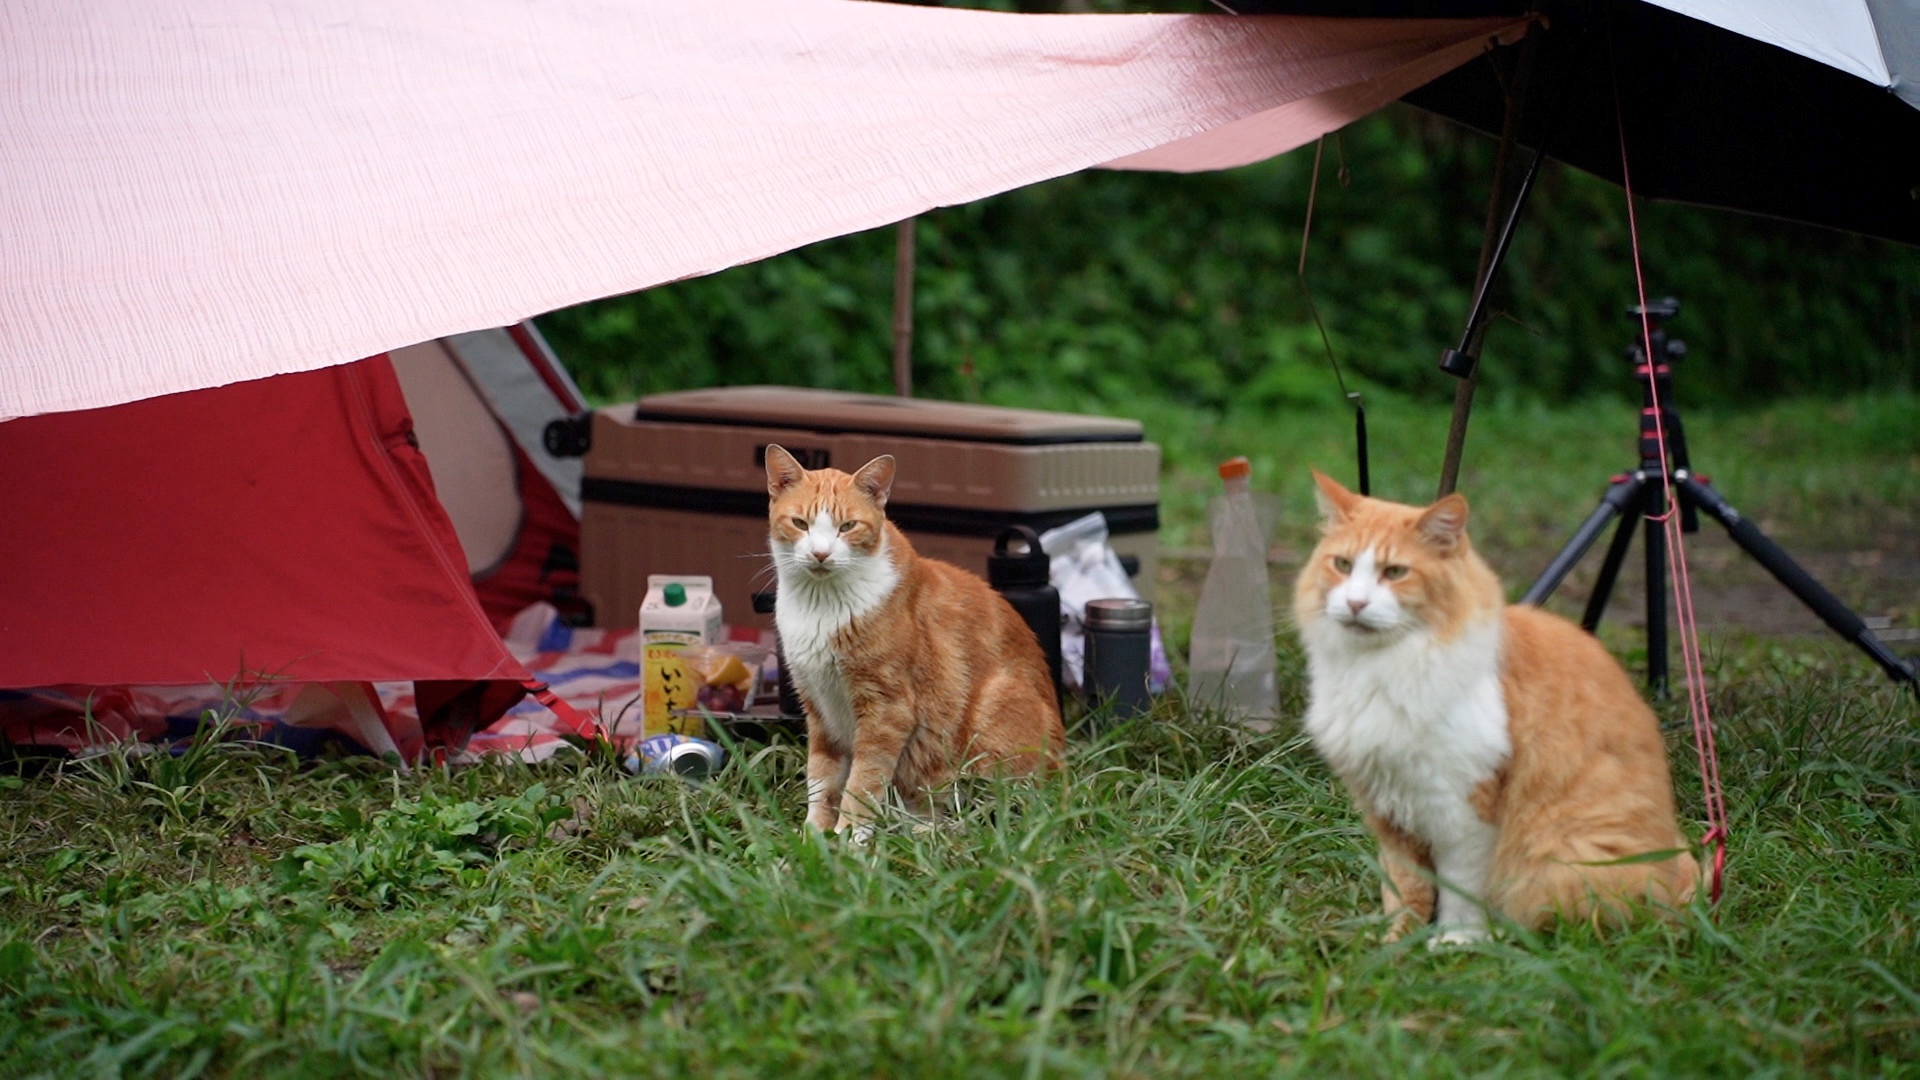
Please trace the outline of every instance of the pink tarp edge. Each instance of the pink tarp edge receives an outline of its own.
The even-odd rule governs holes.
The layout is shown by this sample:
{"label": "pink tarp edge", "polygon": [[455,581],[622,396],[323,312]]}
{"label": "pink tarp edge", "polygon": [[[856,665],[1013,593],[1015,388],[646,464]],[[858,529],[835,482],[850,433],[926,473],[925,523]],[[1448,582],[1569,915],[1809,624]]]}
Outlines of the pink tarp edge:
{"label": "pink tarp edge", "polygon": [[0,417],[80,409],[319,367],[710,271],[1100,164],[1176,170],[1223,167],[1280,153],[1351,121],[1519,30],[1508,20],[1434,21],[1178,16],[1029,16],[836,0],[646,0],[593,4],[409,0],[19,0],[0,12]]}

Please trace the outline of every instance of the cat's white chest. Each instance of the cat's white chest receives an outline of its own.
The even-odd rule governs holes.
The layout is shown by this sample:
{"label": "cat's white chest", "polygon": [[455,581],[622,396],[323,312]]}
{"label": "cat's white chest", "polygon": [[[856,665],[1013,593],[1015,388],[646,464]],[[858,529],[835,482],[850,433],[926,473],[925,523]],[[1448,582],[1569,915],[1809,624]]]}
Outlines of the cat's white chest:
{"label": "cat's white chest", "polygon": [[831,741],[843,750],[852,748],[857,719],[842,657],[835,646],[836,637],[856,619],[872,613],[889,597],[898,582],[898,574],[889,560],[877,558],[846,573],[819,581],[802,572],[790,573],[782,569],[775,611],[783,658],[794,684],[812,706]]}
{"label": "cat's white chest", "polygon": [[1479,820],[1471,804],[1476,788],[1497,773],[1512,755],[1508,719],[1499,674],[1501,620],[1496,616],[1466,631],[1453,642],[1437,644],[1421,633],[1381,649],[1355,646],[1344,630],[1324,624],[1311,628],[1308,637],[1312,695],[1305,725],[1319,751],[1376,813],[1437,848],[1449,847],[1455,838],[1486,833],[1489,825]]}

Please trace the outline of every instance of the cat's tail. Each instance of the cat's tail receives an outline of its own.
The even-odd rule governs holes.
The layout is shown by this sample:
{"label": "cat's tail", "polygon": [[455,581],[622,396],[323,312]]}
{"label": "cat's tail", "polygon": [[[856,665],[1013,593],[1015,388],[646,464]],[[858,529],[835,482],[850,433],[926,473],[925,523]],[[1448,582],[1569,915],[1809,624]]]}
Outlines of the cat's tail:
{"label": "cat's tail", "polygon": [[1541,929],[1554,920],[1588,922],[1601,929],[1624,926],[1642,914],[1671,919],[1694,898],[1700,879],[1700,867],[1686,848],[1621,853],[1620,845],[1590,842],[1571,843],[1556,857],[1528,860],[1529,865],[1508,867],[1494,901],[1504,915],[1528,929]]}

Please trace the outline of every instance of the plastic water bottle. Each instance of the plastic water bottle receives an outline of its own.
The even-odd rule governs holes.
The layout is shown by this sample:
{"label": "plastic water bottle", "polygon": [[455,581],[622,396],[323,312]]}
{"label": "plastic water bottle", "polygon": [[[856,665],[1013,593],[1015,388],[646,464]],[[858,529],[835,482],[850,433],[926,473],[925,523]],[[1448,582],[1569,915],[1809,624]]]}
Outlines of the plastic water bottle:
{"label": "plastic water bottle", "polygon": [[1267,561],[1267,538],[1249,486],[1250,464],[1245,457],[1237,457],[1219,465],[1226,496],[1216,502],[1211,522],[1214,552],[1193,620],[1189,660],[1191,702],[1197,707],[1214,709],[1238,719],[1271,719],[1278,713],[1273,611]]}

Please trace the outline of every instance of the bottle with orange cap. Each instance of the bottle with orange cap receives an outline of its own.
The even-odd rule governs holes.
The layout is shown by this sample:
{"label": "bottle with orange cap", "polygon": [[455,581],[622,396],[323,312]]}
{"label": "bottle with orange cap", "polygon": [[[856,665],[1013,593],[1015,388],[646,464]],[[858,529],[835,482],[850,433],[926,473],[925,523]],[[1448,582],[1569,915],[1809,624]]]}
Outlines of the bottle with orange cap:
{"label": "bottle with orange cap", "polygon": [[1278,703],[1273,609],[1267,559],[1267,532],[1250,486],[1251,466],[1246,457],[1236,457],[1218,466],[1226,493],[1212,505],[1213,556],[1196,609],[1189,652],[1189,698],[1193,705],[1244,720],[1262,720],[1277,717]]}

